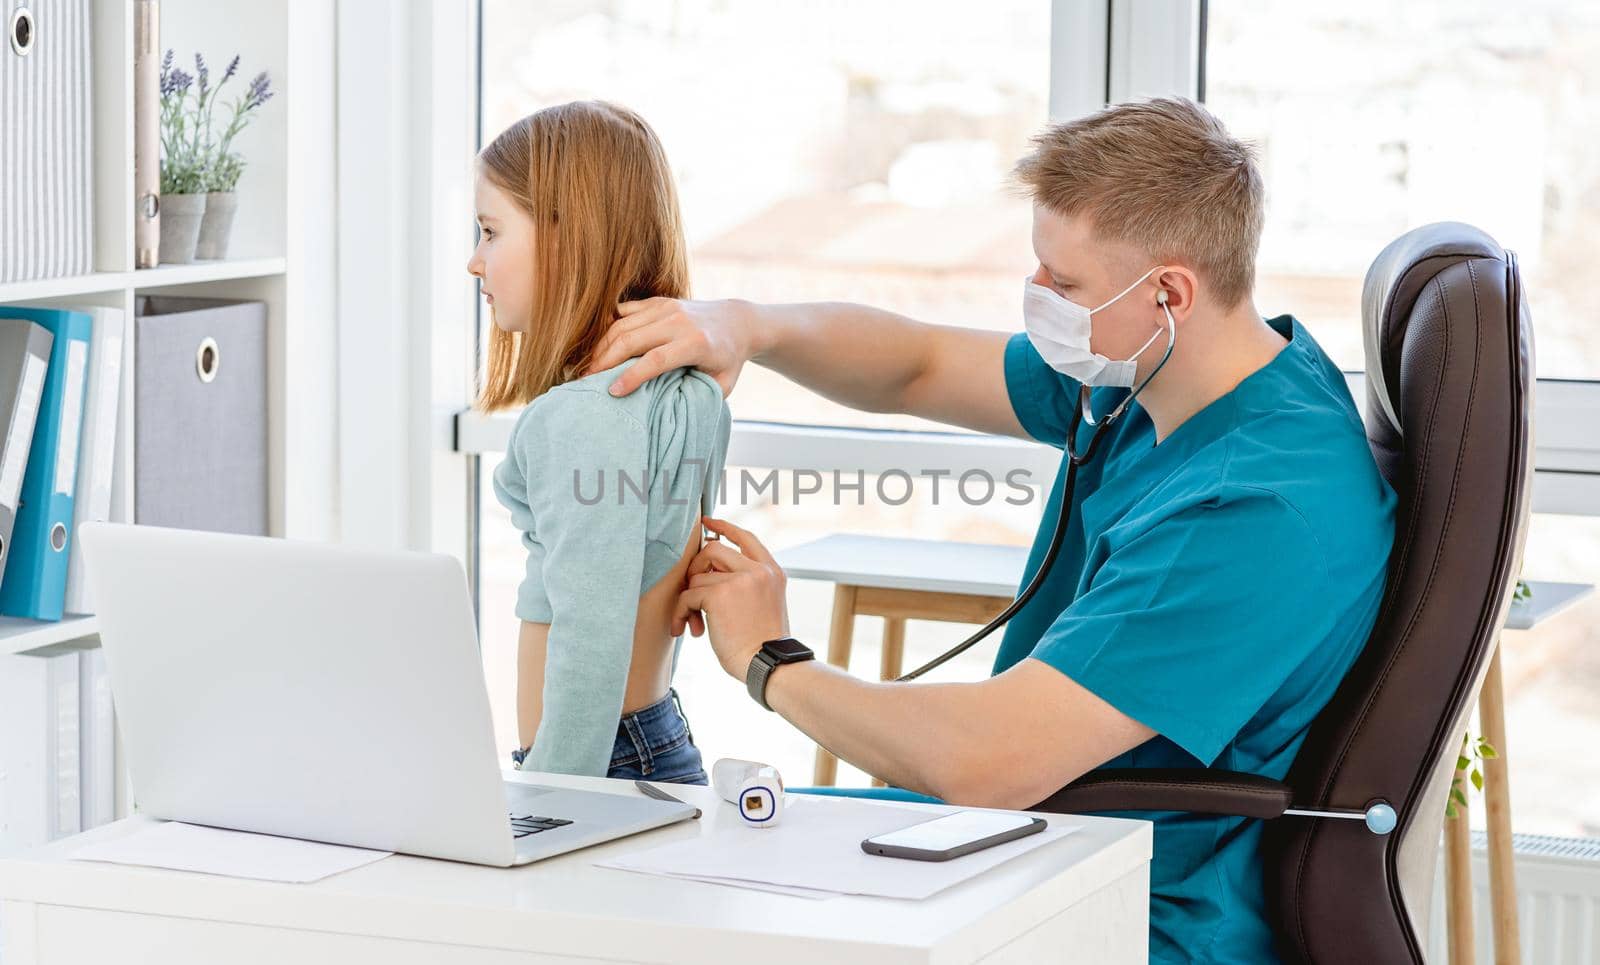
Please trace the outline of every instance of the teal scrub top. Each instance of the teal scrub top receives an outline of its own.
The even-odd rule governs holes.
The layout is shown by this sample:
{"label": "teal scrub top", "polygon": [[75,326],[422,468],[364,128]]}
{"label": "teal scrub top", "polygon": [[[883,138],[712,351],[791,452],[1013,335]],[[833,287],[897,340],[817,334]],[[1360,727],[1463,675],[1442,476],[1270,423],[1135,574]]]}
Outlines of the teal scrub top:
{"label": "teal scrub top", "polygon": [[[1136,400],[1109,430],[1094,458],[1079,469],[1070,525],[1055,563],[1037,594],[1007,625],[993,671],[998,674],[1029,656],[1055,668],[1159,735],[1102,766],[1109,768],[1215,767],[1283,779],[1313,720],[1368,639],[1380,603],[1394,527],[1395,495],[1378,471],[1342,373],[1296,320],[1283,315],[1267,322],[1291,341],[1274,359],[1156,443],[1152,422]],[[1277,960],[1265,918],[1259,820],[1165,812],[1118,812],[1154,822],[1149,955],[1156,962],[1260,962]],[[1039,441],[1061,448],[1067,431],[1076,431],[1081,452],[1093,431],[1078,418],[1079,383],[1049,368],[1022,333],[1007,343],[1004,368],[1009,398],[1024,429]],[[1021,583],[1029,583],[1049,544],[1060,511],[1062,463]],[[1129,389],[1093,389],[1094,412],[1106,414]]]}

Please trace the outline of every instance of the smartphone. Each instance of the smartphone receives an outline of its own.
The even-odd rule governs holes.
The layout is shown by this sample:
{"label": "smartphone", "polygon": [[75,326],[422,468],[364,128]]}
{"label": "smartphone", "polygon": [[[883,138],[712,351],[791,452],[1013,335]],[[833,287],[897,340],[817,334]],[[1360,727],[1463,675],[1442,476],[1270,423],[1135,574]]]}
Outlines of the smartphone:
{"label": "smartphone", "polygon": [[861,845],[864,852],[871,854],[927,861],[945,861],[1042,831],[1048,825],[1045,819],[1017,814],[1000,812],[960,811],[902,829],[865,839]]}

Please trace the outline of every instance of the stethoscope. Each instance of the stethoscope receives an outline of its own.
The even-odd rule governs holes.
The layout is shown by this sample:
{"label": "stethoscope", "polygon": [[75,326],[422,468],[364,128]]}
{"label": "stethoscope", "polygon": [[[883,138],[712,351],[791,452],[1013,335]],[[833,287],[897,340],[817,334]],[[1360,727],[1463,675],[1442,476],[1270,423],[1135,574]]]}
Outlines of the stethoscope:
{"label": "stethoscope", "polygon": [[1068,459],[1057,524],[1043,560],[1027,586],[1001,613],[970,637],[917,669],[896,678],[896,682],[914,680],[968,650],[1007,622],[1026,605],[1042,584],[1060,549],[1068,526],[1077,470],[1093,457],[1105,432],[1124,412],[1169,360],[1175,344],[1176,325],[1167,302],[1167,291],[1157,292],[1157,301],[1166,315],[1168,341],[1160,361],[1133,391],[1097,422],[1091,407],[1091,386],[1083,385],[1080,389],[1079,407],[1082,421],[1095,429],[1087,446],[1081,453],[1077,447],[1076,426],[1066,434],[1065,449]]}

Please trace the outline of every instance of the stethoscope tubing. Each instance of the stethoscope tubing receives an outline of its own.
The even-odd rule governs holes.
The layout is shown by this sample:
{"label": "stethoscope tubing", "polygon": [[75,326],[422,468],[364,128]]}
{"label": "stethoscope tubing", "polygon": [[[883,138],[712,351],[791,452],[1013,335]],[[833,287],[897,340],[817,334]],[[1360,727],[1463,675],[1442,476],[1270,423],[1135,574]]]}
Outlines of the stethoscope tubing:
{"label": "stethoscope tubing", "polygon": [[1057,556],[1067,531],[1078,469],[1093,457],[1107,429],[1120,418],[1134,399],[1144,390],[1170,359],[1175,343],[1175,322],[1170,309],[1162,302],[1168,325],[1168,342],[1160,362],[1143,381],[1105,416],[1097,421],[1091,407],[1091,386],[1080,386],[1079,403],[1080,419],[1094,428],[1087,447],[1080,453],[1076,445],[1077,425],[1068,432],[1064,447],[1067,457],[1067,476],[1063,483],[1058,519],[1050,543],[1038,568],[1027,585],[1002,612],[969,637],[920,667],[897,678],[895,682],[913,681],[970,649],[1006,623],[1029,602],[1041,586]]}

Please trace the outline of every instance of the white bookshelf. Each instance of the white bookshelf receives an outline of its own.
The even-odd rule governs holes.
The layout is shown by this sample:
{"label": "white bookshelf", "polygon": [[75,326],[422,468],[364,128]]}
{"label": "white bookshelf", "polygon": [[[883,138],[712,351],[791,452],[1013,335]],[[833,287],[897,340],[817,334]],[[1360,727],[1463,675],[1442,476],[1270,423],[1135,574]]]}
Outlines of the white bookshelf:
{"label": "white bookshelf", "polygon": [[34,303],[147,288],[180,286],[204,282],[225,281],[284,274],[287,260],[282,257],[264,257],[207,261],[184,265],[161,265],[153,269],[119,272],[95,272],[91,274],[0,285],[0,304]]}
{"label": "white bookshelf", "polygon": [[[193,74],[193,53],[205,54],[214,84],[237,53],[241,68],[224,90],[224,102],[243,92],[256,72],[268,70],[275,93],[234,143],[246,159],[227,260],[134,268],[133,100],[133,0],[91,0],[93,243],[92,271],[83,275],[0,284],[0,303],[74,309],[98,306],[122,309],[127,322],[111,517],[117,521],[133,521],[135,348],[133,309],[145,293],[264,301],[267,318],[268,522],[270,535],[324,540],[336,536],[338,491],[337,422],[338,348],[336,111],[328,91],[337,85],[335,8],[318,0],[161,0],[160,50],[175,49],[175,63]],[[106,728],[105,716],[91,707],[91,695],[103,690],[98,619],[91,614],[71,614],[57,623],[0,618],[0,852],[32,846],[73,829],[65,823],[80,800],[84,822],[105,820],[108,787],[118,816],[128,813],[131,801],[125,766],[114,732],[90,739],[87,727]]]}
{"label": "white bookshelf", "polygon": [[[304,4],[276,1],[161,0],[160,50],[174,49],[176,65],[194,74],[193,54],[204,53],[215,85],[235,53],[241,55],[239,70],[226,86],[218,107],[243,91],[257,72],[268,70],[275,94],[234,142],[248,164],[238,187],[238,205],[227,260],[134,268],[133,97],[133,3],[129,0],[92,0],[93,237],[94,271],[84,275],[0,284],[0,303],[62,308],[108,307],[122,309],[127,321],[112,514],[113,521],[133,521],[135,340],[132,336],[135,300],[146,293],[259,300],[266,303],[268,336],[269,532],[284,536],[284,433],[292,267],[287,234],[291,207],[291,60],[288,44],[291,13],[303,18]],[[98,647],[98,625],[91,615],[70,615],[59,623],[0,618],[0,655],[56,655],[65,649]]]}
{"label": "white bookshelf", "polygon": [[0,616],[0,655],[48,655],[60,652],[64,649],[81,649],[98,646],[98,623],[96,617],[69,613],[63,620],[56,622],[43,622]]}

